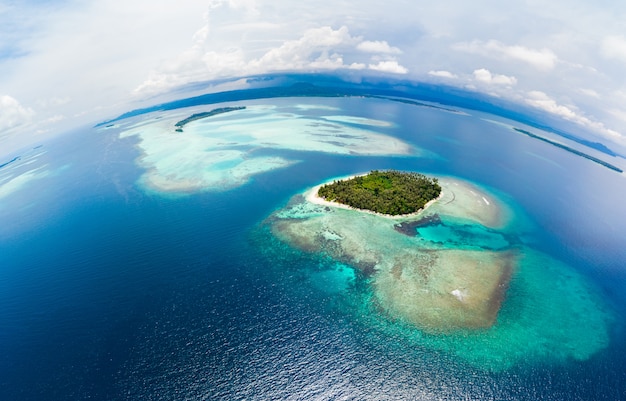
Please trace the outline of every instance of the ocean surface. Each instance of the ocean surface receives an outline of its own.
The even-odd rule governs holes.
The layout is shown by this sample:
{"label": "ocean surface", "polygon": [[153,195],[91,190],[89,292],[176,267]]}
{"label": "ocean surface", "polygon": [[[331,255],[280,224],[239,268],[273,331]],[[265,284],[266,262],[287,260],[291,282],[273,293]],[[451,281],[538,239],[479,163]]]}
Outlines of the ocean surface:
{"label": "ocean surface", "polygon": [[[623,161],[533,127],[477,111],[429,107],[377,98],[349,97],[278,97],[148,112],[95,128],[82,129],[0,161],[0,207],[0,400],[491,400],[626,400],[626,209],[626,176],[594,161],[514,130],[518,128],[555,140],[611,163]],[[297,250],[273,236],[266,219],[296,196],[321,182],[374,169],[399,169],[465,180],[496,195],[515,214],[515,237],[523,247],[526,261],[517,268],[494,328],[471,333],[426,334],[375,307],[368,275],[325,255]],[[425,238],[471,247],[474,241],[496,248],[506,246],[501,237],[472,226],[458,231],[442,226],[421,231]],[[193,121],[177,134],[166,130],[193,113],[225,106],[240,106],[244,109]]]}

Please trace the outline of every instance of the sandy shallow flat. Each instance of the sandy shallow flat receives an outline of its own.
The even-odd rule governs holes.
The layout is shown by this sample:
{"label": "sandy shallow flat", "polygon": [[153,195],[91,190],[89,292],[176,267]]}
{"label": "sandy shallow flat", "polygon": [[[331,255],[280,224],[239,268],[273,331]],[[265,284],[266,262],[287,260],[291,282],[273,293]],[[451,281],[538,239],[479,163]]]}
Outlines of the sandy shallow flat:
{"label": "sandy shallow flat", "polygon": [[206,191],[223,191],[243,185],[256,175],[289,166],[299,161],[276,156],[257,156],[255,150],[260,149],[291,150],[335,154],[373,156],[397,156],[420,155],[422,151],[394,137],[380,133],[372,128],[382,126],[383,121],[363,120],[358,128],[346,117],[338,117],[334,121],[324,118],[284,111],[279,107],[258,105],[235,111],[192,121],[186,124],[182,132],[177,132],[175,123],[198,112],[206,112],[206,107],[195,107],[174,112],[153,117],[128,127],[120,133],[120,138],[137,137],[136,147],[141,151],[142,156],[135,161],[146,171],[139,183],[152,191],[168,193],[188,193]]}

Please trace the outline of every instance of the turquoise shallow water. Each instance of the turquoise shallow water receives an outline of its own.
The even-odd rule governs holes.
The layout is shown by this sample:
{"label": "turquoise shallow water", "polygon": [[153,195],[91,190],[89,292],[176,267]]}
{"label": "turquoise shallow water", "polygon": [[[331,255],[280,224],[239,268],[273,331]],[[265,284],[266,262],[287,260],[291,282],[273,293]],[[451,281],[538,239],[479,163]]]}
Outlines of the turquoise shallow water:
{"label": "turquoise shallow water", "polygon": [[[136,162],[142,153],[138,137],[119,137],[135,120],[107,130],[85,129],[49,143],[0,169],[0,186],[12,181],[13,188],[0,198],[0,356],[0,398],[14,400],[97,399],[101,400],[256,399],[590,400],[621,400],[626,392],[624,265],[626,258],[626,220],[620,200],[626,196],[623,176],[589,161],[478,118],[438,110],[378,99],[346,98],[243,100],[245,106],[271,105],[310,118],[336,115],[334,123],[359,125],[404,142],[421,155],[371,155],[272,147],[267,140],[238,147],[236,158],[220,159],[226,172],[240,160],[288,161],[284,163],[240,166],[237,185],[215,185],[212,190],[167,194],[141,186],[148,168]],[[369,275],[324,255],[299,251],[277,240],[267,229],[265,219],[307,188],[334,177],[385,167],[461,178],[495,190],[522,220],[496,231],[454,219],[417,231],[435,246],[493,248],[510,245],[519,250],[520,261],[495,324],[491,330],[436,335],[423,333],[377,307]],[[350,118],[346,116],[393,122],[388,125]],[[297,139],[297,130],[281,138]],[[156,114],[141,116],[148,123]]]}
{"label": "turquoise shallow water", "polygon": [[[266,248],[268,242],[278,247],[276,253],[285,253],[284,247],[294,246],[322,259],[314,269],[300,270],[303,282],[334,295],[342,294],[353,303],[355,321],[369,315],[372,326],[378,326],[393,337],[400,336],[420,347],[441,351],[480,370],[499,372],[519,367],[558,366],[574,361],[586,361],[610,347],[610,338],[617,316],[594,283],[571,267],[522,242],[533,230],[521,208],[512,201],[507,205],[509,218],[500,228],[489,228],[464,218],[446,216],[445,204],[452,197],[449,184],[444,186],[443,207],[433,206],[429,216],[416,219],[413,227],[409,218],[392,221],[354,211],[333,210],[308,203],[301,198],[295,198],[266,223],[289,245],[267,239],[261,241],[261,247]],[[478,273],[478,280],[489,279],[479,271],[489,269],[495,255],[502,251],[512,271],[506,274],[512,278],[503,284],[506,288],[500,310],[492,326],[476,328],[447,328],[445,308],[457,304],[437,301],[435,313],[441,316],[443,324],[434,330],[422,331],[406,318],[404,303],[420,301],[420,295],[407,294],[391,308],[387,303],[391,297],[383,292],[423,291],[424,300],[441,291],[450,291],[462,303],[480,289],[472,276]],[[424,264],[415,276],[403,274],[391,290],[383,290],[398,273],[393,273],[403,258],[411,257],[407,250],[423,256]],[[457,252],[451,262],[456,264],[449,270],[445,261],[428,268],[433,260],[444,260],[450,252]],[[353,269],[332,260],[335,256],[354,262]],[[282,268],[286,274],[293,269],[290,260],[285,260]],[[427,281],[414,287],[405,285],[405,280]],[[399,235],[390,226],[394,224],[406,226]],[[404,267],[405,271],[422,262],[417,258]],[[478,262],[476,273],[464,265]],[[386,272],[386,259],[393,265],[390,273]],[[502,201],[490,195],[491,203],[498,204]],[[353,256],[348,256],[351,246],[358,250]],[[351,289],[360,288],[359,295],[351,294]],[[430,308],[430,301],[425,301],[421,308]],[[294,232],[284,227],[290,224],[295,226]],[[387,243],[390,237],[399,245]],[[431,321],[433,313],[423,316]],[[464,280],[453,276],[468,275]],[[376,242],[385,242],[376,249]],[[486,292],[490,298],[498,295]],[[455,188],[457,199],[461,192]],[[312,239],[321,235],[325,239]],[[445,275],[437,274],[445,269]]]}
{"label": "turquoise shallow water", "polygon": [[511,244],[504,234],[487,228],[479,224],[469,225],[447,225],[442,223],[440,224],[434,224],[429,226],[416,229],[416,235],[427,241],[450,246],[489,249],[495,250],[507,248],[511,246]]}

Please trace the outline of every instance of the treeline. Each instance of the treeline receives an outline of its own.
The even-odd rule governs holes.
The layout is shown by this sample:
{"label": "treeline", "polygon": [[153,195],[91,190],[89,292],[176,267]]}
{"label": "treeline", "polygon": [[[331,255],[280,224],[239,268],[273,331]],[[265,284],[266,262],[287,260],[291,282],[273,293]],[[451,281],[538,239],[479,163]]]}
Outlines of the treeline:
{"label": "treeline", "polygon": [[217,108],[207,112],[202,112],[194,114],[182,120],[177,122],[175,125],[177,132],[182,132],[182,128],[187,124],[194,121],[205,118],[221,114],[239,110],[242,110],[246,108],[245,106],[238,106],[234,107],[227,107]]}
{"label": "treeline", "polygon": [[[517,128],[512,128],[516,131],[531,137],[545,142],[587,159],[597,163],[617,172],[622,173],[623,171],[622,169],[616,166],[595,157],[570,147],[566,145],[562,144],[541,136],[537,135],[525,130]],[[607,152],[600,149],[601,152],[607,153]],[[588,143],[584,145],[590,146]]]}
{"label": "treeline", "polygon": [[365,209],[384,214],[395,215],[413,213],[424,207],[426,203],[438,197],[441,192],[441,188],[436,178],[429,178],[422,174],[411,172],[403,172],[391,170],[387,171],[374,170],[366,175],[357,177],[347,180],[335,181],[330,184],[323,185],[318,191],[318,195],[326,200],[342,203],[358,209]]}

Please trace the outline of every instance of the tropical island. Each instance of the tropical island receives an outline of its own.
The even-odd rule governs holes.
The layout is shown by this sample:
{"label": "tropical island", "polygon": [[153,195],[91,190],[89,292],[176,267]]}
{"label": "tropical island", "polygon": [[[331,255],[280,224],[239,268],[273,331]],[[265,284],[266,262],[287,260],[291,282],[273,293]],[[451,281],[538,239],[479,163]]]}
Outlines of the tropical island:
{"label": "tropical island", "polygon": [[436,178],[429,178],[422,174],[411,172],[403,172],[391,170],[385,171],[372,170],[369,174],[353,177],[346,180],[337,180],[332,183],[323,185],[318,189],[318,196],[329,202],[336,202],[355,208],[393,216],[409,214],[417,212],[424,208],[428,203],[438,198],[441,193],[441,187]]}
{"label": "tropical island", "polygon": [[[514,127],[513,130],[517,132],[542,141],[567,151],[574,154],[585,158],[601,165],[615,171],[619,173],[623,173],[622,169],[614,165],[597,158],[588,154],[575,149],[571,147],[555,141],[549,139],[519,128]],[[583,142],[570,138],[568,138],[580,143],[582,143],[587,146],[598,149],[591,144],[587,141]],[[599,149],[601,152],[607,153],[605,150]]]}
{"label": "tropical island", "polygon": [[[429,178],[417,173],[375,170],[367,174],[322,184],[293,197],[285,207],[272,214],[267,220],[273,234],[280,240],[299,250],[324,255],[360,271],[368,279],[373,291],[372,305],[394,320],[398,319],[429,333],[447,333],[459,330],[486,330],[494,325],[519,259],[516,246],[503,231],[511,216],[505,205],[485,190],[468,182],[450,177]],[[343,199],[351,190],[357,194]],[[405,210],[399,206],[408,204],[413,206]]]}
{"label": "tropical island", "polygon": [[179,121],[175,124],[176,132],[183,132],[183,127],[189,123],[197,120],[202,119],[220,114],[226,113],[234,111],[242,110],[246,108],[245,106],[237,106],[235,107],[227,107],[217,108],[207,112],[202,112],[194,114],[184,119]]}
{"label": "tropical island", "polygon": [[[413,327],[424,333],[414,336],[425,345],[453,353],[477,366],[500,370],[534,359],[547,363],[549,357],[557,360],[585,360],[608,345],[609,339],[608,329],[611,318],[584,281],[568,267],[523,243],[525,224],[515,210],[489,189],[466,180],[440,175],[435,182],[441,187],[441,195],[418,212],[400,216],[385,215],[326,200],[318,195],[320,187],[334,183],[331,179],[295,195],[281,208],[273,212],[263,223],[276,240],[277,253],[268,253],[268,257],[298,271],[298,283],[309,283],[329,294],[358,294],[358,307],[353,309],[361,318],[371,312],[377,323],[387,320],[395,335]],[[312,263],[291,263],[291,257],[300,258],[299,252],[313,256]],[[580,316],[589,319],[591,330],[580,326]],[[366,183],[377,176],[371,173],[354,182]],[[285,253],[284,245],[294,249],[296,253]],[[352,178],[335,178],[347,182]]]}

